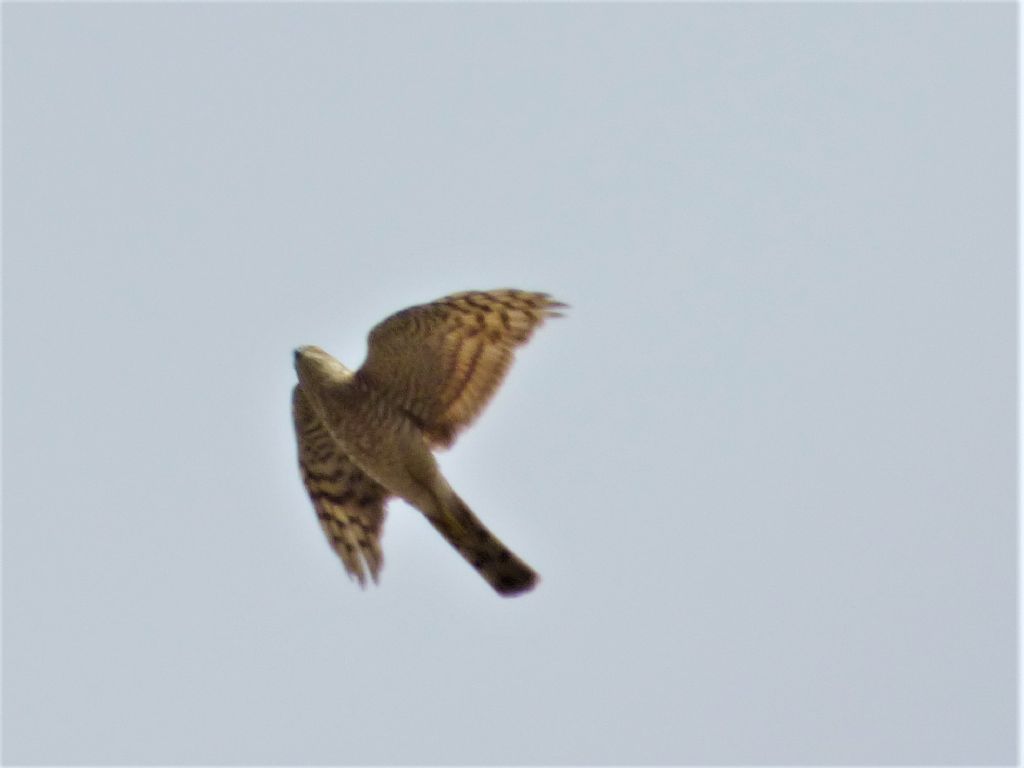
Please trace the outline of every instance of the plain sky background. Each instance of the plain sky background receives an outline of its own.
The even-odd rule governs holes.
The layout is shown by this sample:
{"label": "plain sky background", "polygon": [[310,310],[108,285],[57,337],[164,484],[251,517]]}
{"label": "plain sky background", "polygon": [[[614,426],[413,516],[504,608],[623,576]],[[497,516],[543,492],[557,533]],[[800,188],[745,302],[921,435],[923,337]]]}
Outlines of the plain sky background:
{"label": "plain sky background", "polygon": [[[3,761],[23,764],[1013,763],[1016,755],[1016,198],[1016,20],[1013,4],[712,5],[7,5],[3,16],[3,481]],[[542,328],[479,423],[440,461],[451,483],[487,523],[543,575],[537,591],[500,600],[409,506],[391,503],[381,586],[360,592],[326,544],[298,478],[288,403],[294,346],[314,342],[355,367],[370,327],[392,311],[457,290],[505,286],[548,291],[573,305],[568,317]]]}

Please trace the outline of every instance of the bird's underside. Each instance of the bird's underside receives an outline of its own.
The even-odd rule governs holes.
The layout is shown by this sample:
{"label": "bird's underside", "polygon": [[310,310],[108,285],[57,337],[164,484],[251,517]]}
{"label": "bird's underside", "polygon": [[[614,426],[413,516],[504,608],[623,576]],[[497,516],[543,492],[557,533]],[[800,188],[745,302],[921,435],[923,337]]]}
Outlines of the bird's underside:
{"label": "bird's underside", "polygon": [[452,446],[459,432],[471,424],[497,390],[512,363],[515,349],[528,341],[535,329],[565,305],[542,293],[506,289],[460,293],[395,313],[374,327],[369,334],[367,359],[354,373],[318,347],[302,347],[295,351],[299,383],[293,391],[293,412],[302,477],[324,531],[350,575],[364,585],[368,576],[376,582],[383,564],[380,539],[387,499],[397,495],[419,509],[442,535],[501,594],[514,596],[535,585],[537,574],[488,531],[442,477],[430,449]]}

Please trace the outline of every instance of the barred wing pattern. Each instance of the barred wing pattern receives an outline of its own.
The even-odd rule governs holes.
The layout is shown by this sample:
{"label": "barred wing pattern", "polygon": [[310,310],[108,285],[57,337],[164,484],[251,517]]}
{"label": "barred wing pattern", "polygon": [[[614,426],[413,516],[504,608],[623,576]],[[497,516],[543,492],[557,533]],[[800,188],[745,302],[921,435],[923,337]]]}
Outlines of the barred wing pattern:
{"label": "barred wing pattern", "polygon": [[408,308],[389,317],[373,328],[369,335],[367,359],[356,374],[381,391],[414,419],[433,447],[450,447],[459,432],[473,422],[497,390],[513,361],[515,348],[525,344],[546,318],[562,316],[558,309],[566,306],[546,294],[502,289],[490,291],[470,291],[450,295],[431,303]]}
{"label": "barred wing pattern", "polygon": [[380,542],[380,534],[385,514],[385,502],[391,494],[382,486],[365,475],[341,451],[297,385],[293,390],[292,403],[293,417],[299,449],[299,462],[303,482],[312,501],[319,521],[332,546],[340,557],[347,572],[364,587],[368,575],[376,582],[383,564]]}

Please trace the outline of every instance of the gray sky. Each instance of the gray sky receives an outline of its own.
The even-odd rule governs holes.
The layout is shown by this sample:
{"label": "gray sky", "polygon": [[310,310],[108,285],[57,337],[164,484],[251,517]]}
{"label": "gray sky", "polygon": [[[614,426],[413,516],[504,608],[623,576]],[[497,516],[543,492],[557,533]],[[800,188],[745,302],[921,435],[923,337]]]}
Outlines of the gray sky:
{"label": "gray sky", "polygon": [[[1015,7],[1009,3],[877,5],[5,5],[3,34],[4,182],[3,760],[8,763],[441,763],[995,763],[1015,760],[1015,298]],[[298,478],[288,407],[293,347],[311,342],[358,366],[369,327],[394,310],[457,290],[505,286],[548,291],[573,305],[568,318],[547,324],[524,352],[490,409],[440,462],[450,482],[488,524],[543,575],[538,590],[517,600],[500,600],[412,509],[391,503],[381,587],[360,592],[327,546]]]}

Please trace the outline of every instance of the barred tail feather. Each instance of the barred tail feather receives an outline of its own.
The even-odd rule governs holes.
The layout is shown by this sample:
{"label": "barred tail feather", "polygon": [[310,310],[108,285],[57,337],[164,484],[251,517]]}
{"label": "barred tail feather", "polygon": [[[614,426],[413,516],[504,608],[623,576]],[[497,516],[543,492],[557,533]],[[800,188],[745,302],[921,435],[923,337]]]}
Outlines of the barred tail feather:
{"label": "barred tail feather", "polygon": [[440,506],[440,514],[427,516],[431,523],[458,552],[464,557],[497,592],[504,596],[514,596],[532,589],[538,581],[539,576],[486,528],[463,501],[452,492],[447,503]]}

